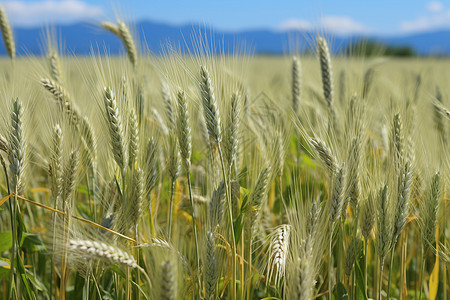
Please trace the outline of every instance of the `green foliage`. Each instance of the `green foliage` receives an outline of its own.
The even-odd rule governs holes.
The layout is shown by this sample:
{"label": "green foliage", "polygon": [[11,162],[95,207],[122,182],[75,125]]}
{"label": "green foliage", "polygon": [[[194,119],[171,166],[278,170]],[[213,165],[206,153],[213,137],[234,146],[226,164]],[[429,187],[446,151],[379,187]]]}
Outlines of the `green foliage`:
{"label": "green foliage", "polygon": [[382,56],[406,57],[410,57],[418,55],[414,51],[411,47],[405,46],[389,46],[381,42],[374,40],[361,40],[349,45],[348,45],[344,51],[345,54],[349,56],[361,56],[365,57]]}

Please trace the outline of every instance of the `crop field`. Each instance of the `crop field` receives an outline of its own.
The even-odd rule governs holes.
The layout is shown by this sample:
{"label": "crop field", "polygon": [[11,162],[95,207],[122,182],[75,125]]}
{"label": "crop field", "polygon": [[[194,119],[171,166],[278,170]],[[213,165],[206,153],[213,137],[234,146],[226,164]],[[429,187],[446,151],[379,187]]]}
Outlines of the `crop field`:
{"label": "crop field", "polygon": [[13,37],[5,20],[4,12],[0,12],[3,40],[10,56],[0,59],[0,298],[9,299],[449,299],[450,225],[448,221],[450,172],[450,60],[445,58],[420,58],[408,59],[329,55],[330,38],[314,37],[315,54],[288,54],[284,56],[212,55],[210,43],[201,37],[189,56],[169,46],[163,56],[142,53],[125,22],[101,24],[125,43],[123,56],[109,56],[101,51],[89,57],[64,56],[50,37],[46,57],[16,57]]}

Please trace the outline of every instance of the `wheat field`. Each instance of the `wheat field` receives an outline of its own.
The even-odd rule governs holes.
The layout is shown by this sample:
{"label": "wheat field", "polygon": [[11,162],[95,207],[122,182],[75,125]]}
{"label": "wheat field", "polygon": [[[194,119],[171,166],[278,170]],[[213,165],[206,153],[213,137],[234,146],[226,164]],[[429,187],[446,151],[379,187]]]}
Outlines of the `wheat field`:
{"label": "wheat field", "polygon": [[330,54],[327,47],[333,40],[314,36],[315,54],[287,54],[283,56],[249,56],[238,50],[235,55],[214,55],[201,35],[189,56],[168,45],[166,54],[157,56],[141,51],[126,22],[100,24],[124,42],[123,56],[111,56],[99,51],[86,58],[62,55],[55,43],[49,43],[46,57],[15,57],[14,38],[2,10],[0,22],[6,49],[10,57],[0,59],[0,159],[2,166],[0,173],[0,294],[7,299],[449,299],[450,227],[447,216],[450,212],[449,194],[450,172],[449,60],[445,58],[365,58]]}

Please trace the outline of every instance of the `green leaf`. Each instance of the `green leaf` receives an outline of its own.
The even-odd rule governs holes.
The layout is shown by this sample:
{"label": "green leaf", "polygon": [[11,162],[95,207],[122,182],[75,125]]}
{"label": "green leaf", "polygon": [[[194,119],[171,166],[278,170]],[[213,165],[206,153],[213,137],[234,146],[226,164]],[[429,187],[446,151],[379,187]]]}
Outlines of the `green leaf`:
{"label": "green leaf", "polygon": [[146,294],[142,289],[140,285],[138,285],[135,281],[131,280],[131,283],[140,291],[138,292],[146,298],[144,299],[148,299],[148,298]]}
{"label": "green leaf", "polygon": [[0,279],[5,279],[9,277],[10,271],[10,263],[9,259],[4,258],[0,258]]}
{"label": "green leaf", "polygon": [[125,273],[121,268],[116,265],[112,265],[110,268],[110,270],[124,279],[127,279],[127,275]]}
{"label": "green leaf", "polygon": [[8,251],[12,246],[12,235],[11,231],[5,231],[0,233],[0,252]]}
{"label": "green leaf", "polygon": [[237,244],[241,236],[244,224],[243,219],[244,213],[243,215],[242,210],[236,219],[233,224],[235,239],[236,244]]}
{"label": "green leaf", "polygon": [[358,260],[356,260],[355,267],[355,273],[357,285],[357,295],[356,295],[358,300],[360,299],[367,300],[364,289],[364,273],[363,273],[365,261],[365,254],[362,254]]}
{"label": "green leaf", "polygon": [[20,245],[23,251],[26,252],[30,252],[42,251],[46,250],[44,244],[39,235],[24,232],[22,236],[22,239]]}
{"label": "green leaf", "polygon": [[29,299],[36,299],[35,293],[34,292],[31,288],[29,282],[28,275],[27,277],[27,272],[23,264],[22,258],[19,256],[18,255],[16,260],[17,264],[17,270],[20,275],[20,277],[24,287],[24,291],[26,291],[28,297],[26,298]]}
{"label": "green leaf", "polygon": [[77,190],[77,192],[83,194],[87,195],[89,194],[89,190],[87,186],[85,185],[78,185]]}
{"label": "green leaf", "polygon": [[[246,208],[246,207],[248,200],[248,194],[245,194],[244,198],[243,199],[240,212],[233,224],[235,239],[236,244],[238,244],[238,242],[241,236],[243,228],[244,223],[244,219]],[[240,188],[244,190],[244,194],[245,193],[248,191],[242,188]]]}
{"label": "green leaf", "polygon": [[335,292],[334,290],[334,295],[335,299],[346,300],[348,300],[348,294],[344,285],[340,282],[339,282],[336,287]]}
{"label": "green leaf", "polygon": [[34,276],[34,274],[33,274],[27,270],[26,273],[28,278],[33,285],[37,290],[47,292],[47,289],[45,285],[39,278]]}

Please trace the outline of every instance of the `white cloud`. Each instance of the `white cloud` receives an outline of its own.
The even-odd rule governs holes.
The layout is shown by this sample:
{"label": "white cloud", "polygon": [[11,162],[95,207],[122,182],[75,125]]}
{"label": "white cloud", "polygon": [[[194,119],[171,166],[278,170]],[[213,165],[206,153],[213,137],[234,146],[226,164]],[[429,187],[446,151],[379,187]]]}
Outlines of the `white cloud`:
{"label": "white cloud", "polygon": [[69,23],[82,20],[86,20],[98,18],[105,15],[101,7],[93,5],[77,0],[64,0],[60,1],[52,0],[42,0],[34,2],[16,1],[7,1],[2,4],[6,12],[11,23],[15,26],[32,26],[40,24],[53,23]]}
{"label": "white cloud", "polygon": [[293,30],[309,30],[313,28],[311,23],[305,20],[297,19],[289,19],[285,21],[280,25],[280,30],[284,31]]}
{"label": "white cloud", "polygon": [[364,25],[346,16],[325,16],[320,19],[316,24],[312,24],[312,23],[306,20],[298,19],[289,19],[283,22],[278,28],[283,31],[292,30],[325,30],[337,34],[342,35],[357,34],[366,33],[370,30]]}
{"label": "white cloud", "polygon": [[428,31],[436,29],[450,29],[450,10],[436,14],[431,15],[433,16],[423,16],[416,19],[408,21],[404,21],[400,23],[400,30],[404,32],[419,32]]}
{"label": "white cloud", "polygon": [[320,26],[325,29],[337,34],[343,35],[367,33],[370,30],[366,26],[346,16],[325,16],[320,19]]}
{"label": "white cloud", "polygon": [[427,9],[431,12],[440,12],[444,9],[444,5],[441,2],[437,1],[432,1],[427,4]]}

